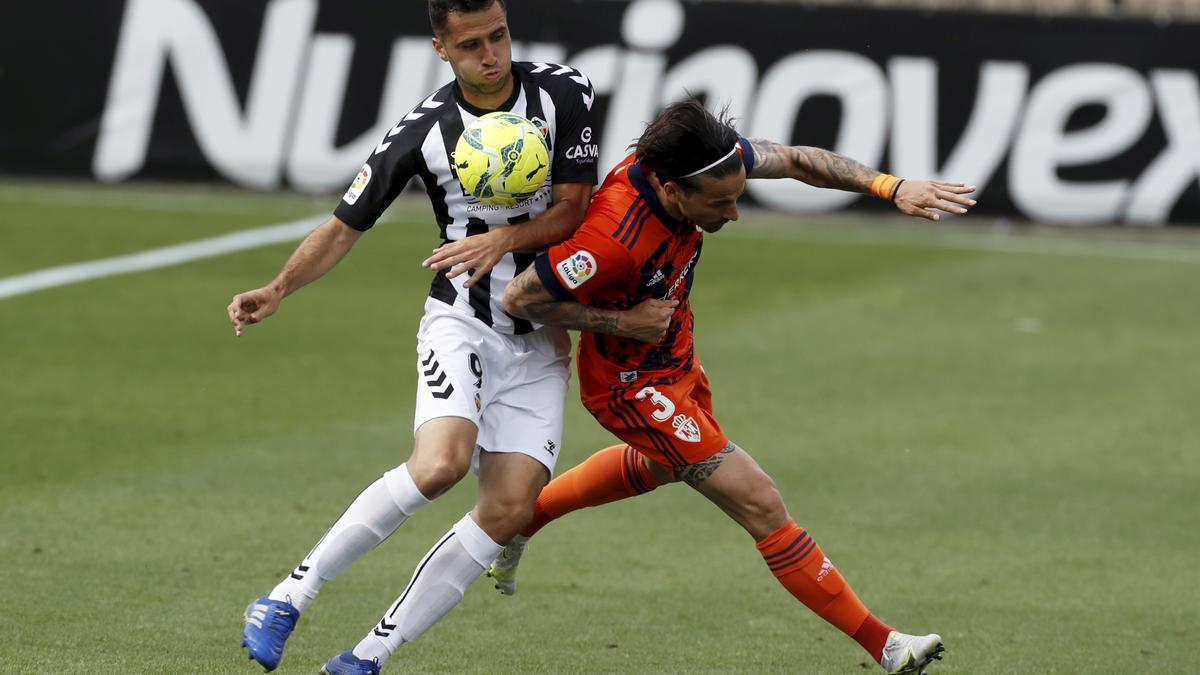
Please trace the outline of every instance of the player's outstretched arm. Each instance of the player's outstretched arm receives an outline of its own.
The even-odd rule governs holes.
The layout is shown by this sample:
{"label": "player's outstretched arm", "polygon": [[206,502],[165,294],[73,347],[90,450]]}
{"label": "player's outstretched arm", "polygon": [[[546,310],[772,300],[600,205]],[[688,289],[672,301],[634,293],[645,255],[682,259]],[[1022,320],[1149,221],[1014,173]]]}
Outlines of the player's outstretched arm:
{"label": "player's outstretched arm", "polygon": [[283,298],[307,284],[321,277],[336,265],[345,255],[363,233],[350,227],[336,217],[332,217],[307,236],[296,249],[275,279],[266,286],[235,295],[227,310],[230,320],[235,329],[235,335],[241,337],[245,325],[257,323],[274,314]]}
{"label": "player's outstretched arm", "polygon": [[805,146],[786,146],[764,139],[750,139],[755,155],[755,164],[748,178],[791,178],[818,187],[870,194],[893,202],[902,213],[935,221],[940,220],[939,211],[958,215],[965,214],[976,202],[965,195],[975,192],[975,187],[958,182],[907,180],[885,174],[851,159],[823,149]]}
{"label": "player's outstretched arm", "polygon": [[611,334],[635,339],[654,344],[660,343],[665,335],[678,302],[648,299],[627,310],[610,310],[591,307],[578,302],[557,300],[543,285],[534,268],[530,266],[511,282],[506,288],[502,304],[503,309],[510,314],[536,322],[576,330]]}
{"label": "player's outstretched arm", "polygon": [[432,255],[423,262],[422,266],[435,270],[447,270],[447,278],[453,278],[469,270],[474,272],[464,285],[469,288],[492,269],[507,253],[517,251],[537,251],[566,240],[577,230],[586,214],[593,185],[586,183],[565,183],[553,185],[552,205],[541,215],[517,226],[498,228],[489,232],[446,244],[434,250]]}

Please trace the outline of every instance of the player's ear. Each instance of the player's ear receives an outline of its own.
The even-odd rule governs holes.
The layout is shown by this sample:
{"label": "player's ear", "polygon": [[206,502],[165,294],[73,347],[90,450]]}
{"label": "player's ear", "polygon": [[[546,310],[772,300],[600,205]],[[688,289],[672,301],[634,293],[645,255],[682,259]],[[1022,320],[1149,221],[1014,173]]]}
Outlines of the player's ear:
{"label": "player's ear", "polygon": [[674,182],[669,180],[665,183],[661,181],[657,173],[653,171],[647,171],[644,175],[648,183],[655,189],[662,189],[666,195],[673,197],[678,187]]}
{"label": "player's ear", "polygon": [[432,37],[431,40],[433,46],[439,58],[444,62],[449,62],[448,54],[446,52],[444,44],[436,37]]}

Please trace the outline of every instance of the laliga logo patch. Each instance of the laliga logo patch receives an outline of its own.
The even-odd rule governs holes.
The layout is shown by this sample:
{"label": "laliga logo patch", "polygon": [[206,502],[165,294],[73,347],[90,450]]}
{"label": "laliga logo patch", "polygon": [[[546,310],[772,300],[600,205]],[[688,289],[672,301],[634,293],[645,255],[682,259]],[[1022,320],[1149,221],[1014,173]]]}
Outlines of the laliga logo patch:
{"label": "laliga logo patch", "polygon": [[372,170],[368,164],[364,164],[354,181],[346,193],[343,199],[348,205],[354,205],[372,178]]}
{"label": "laliga logo patch", "polygon": [[594,256],[589,252],[581,250],[572,256],[560,262],[557,267],[560,276],[569,289],[576,289],[595,274],[597,266]]}

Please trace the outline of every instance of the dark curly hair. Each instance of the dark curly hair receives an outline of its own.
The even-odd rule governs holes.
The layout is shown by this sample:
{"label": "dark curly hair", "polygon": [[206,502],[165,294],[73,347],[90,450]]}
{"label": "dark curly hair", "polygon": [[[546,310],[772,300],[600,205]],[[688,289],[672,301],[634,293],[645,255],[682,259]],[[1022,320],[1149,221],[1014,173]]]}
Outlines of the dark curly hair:
{"label": "dark curly hair", "polygon": [[431,27],[435,35],[442,35],[445,30],[448,16],[450,12],[476,12],[485,10],[491,7],[494,2],[499,2],[502,8],[507,10],[505,0],[428,0],[428,11]]}
{"label": "dark curly hair", "polygon": [[[636,154],[643,167],[655,173],[662,184],[671,180],[685,190],[692,191],[699,187],[696,176],[684,177],[726,156],[735,146],[740,137],[726,108],[715,114],[709,111],[699,99],[691,98],[669,105],[650,122],[636,143]],[[742,162],[740,155],[735,153],[701,175],[720,178],[736,173]]]}

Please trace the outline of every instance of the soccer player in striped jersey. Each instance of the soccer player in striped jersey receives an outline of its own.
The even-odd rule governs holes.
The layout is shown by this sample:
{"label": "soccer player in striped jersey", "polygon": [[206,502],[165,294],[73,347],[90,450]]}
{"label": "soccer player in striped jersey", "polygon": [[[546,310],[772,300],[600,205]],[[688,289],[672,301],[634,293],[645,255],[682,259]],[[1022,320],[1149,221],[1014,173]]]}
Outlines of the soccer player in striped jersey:
{"label": "soccer player in striped jersey", "polygon": [[[479,493],[473,510],[454,525],[420,562],[406,590],[358,645],[328,661],[323,673],[375,673],[400,645],[415,640],[454,606],[511,537],[530,520],[537,494],[550,478],[561,444],[563,407],[569,374],[570,339],[562,327],[544,326],[504,312],[499,303],[507,283],[531,264],[537,252],[568,237],[581,223],[597,174],[591,84],[582,73],[561,65],[513,62],[504,0],[428,0],[434,50],[453,67],[455,79],[426,98],[392,128],[370,156],[331,217],[302,242],[276,278],[268,286],[236,295],[227,310],[237,332],[272,315],[285,297],[328,272],[373,224],[412,178],[419,178],[429,196],[442,244],[424,264],[436,270],[418,332],[418,383],[413,449],[409,459],[365,488],[302,561],[272,591],[249,604],[242,637],[250,657],[270,671],[278,665],[288,635],[323,585],[385,539],[420,508],[453,486],[471,469],[479,474]],[[510,208],[485,205],[467,194],[456,177],[450,155],[465,125],[496,109],[525,116],[543,131],[551,149],[550,179],[538,193]],[[259,500],[263,509],[275,508],[287,486],[265,484]]]}
{"label": "soccer player in striped jersey", "polygon": [[[515,568],[528,537],[551,520],[572,511],[642,494],[668,482],[683,481],[717,505],[752,536],[769,569],[796,599],[861,644],[888,673],[918,673],[944,650],[940,636],[900,634],[869,611],[811,536],[792,519],[774,483],[747,452],[730,441],[713,415],[709,382],[694,351],[690,291],[704,238],[738,217],[737,203],[749,178],[793,178],[816,186],[871,193],[893,202],[904,213],[938,220],[935,209],[961,215],[975,202],[966,196],[975,189],[958,183],[901,180],[827,151],[740,138],[730,124],[693,100],[671,105],[649,124],[632,154],[611,172],[593,199],[583,226],[566,242],[552,247],[507,287],[504,305],[509,313],[546,324],[581,330],[578,359],[583,405],[623,443],[601,451],[548,484],[539,497],[534,519],[489,570],[503,592],[515,590]],[[669,322],[630,337],[625,327],[631,309],[652,301]]]}

